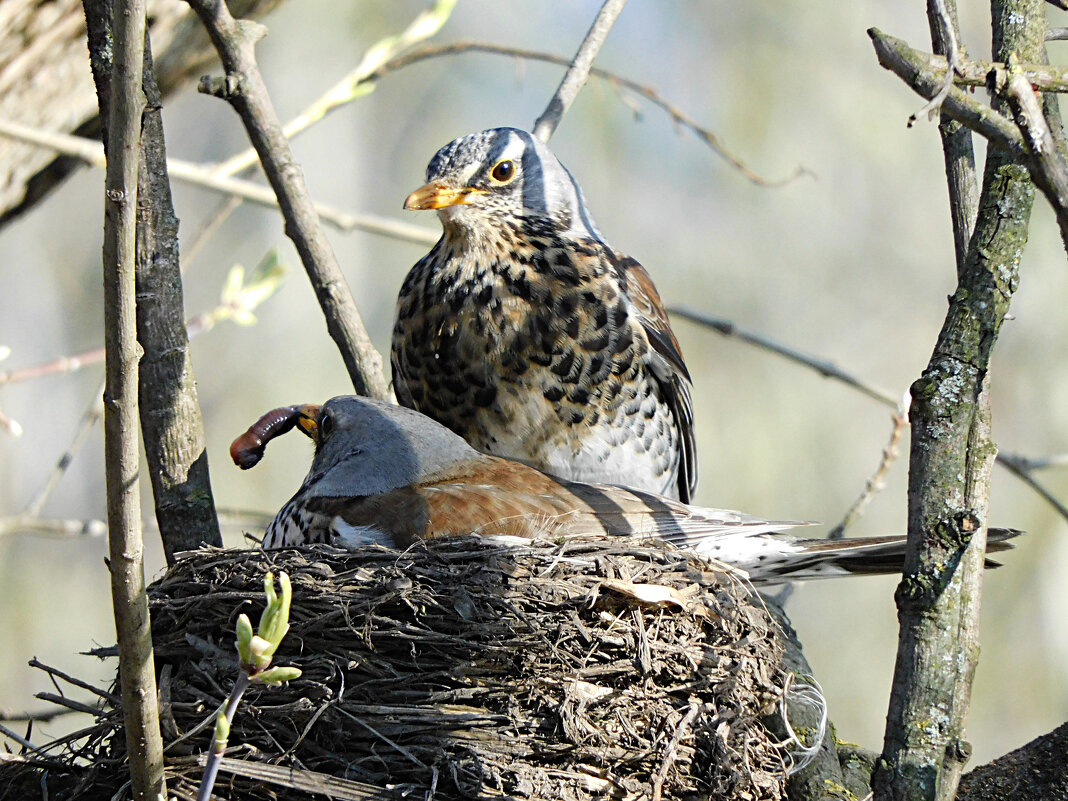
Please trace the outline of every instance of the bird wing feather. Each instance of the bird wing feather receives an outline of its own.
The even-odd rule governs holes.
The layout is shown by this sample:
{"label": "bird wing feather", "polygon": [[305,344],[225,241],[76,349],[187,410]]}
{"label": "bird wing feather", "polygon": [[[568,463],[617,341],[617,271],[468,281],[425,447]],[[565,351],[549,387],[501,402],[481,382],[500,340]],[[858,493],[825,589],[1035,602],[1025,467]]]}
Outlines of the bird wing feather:
{"label": "bird wing feather", "polygon": [[695,494],[698,480],[698,468],[692,398],[689,387],[692,381],[658,292],[645,268],[634,258],[612,251],[612,262],[618,277],[624,287],[652,349],[651,366],[678,426],[682,451],[680,461],[678,483],[681,501],[689,502]]}

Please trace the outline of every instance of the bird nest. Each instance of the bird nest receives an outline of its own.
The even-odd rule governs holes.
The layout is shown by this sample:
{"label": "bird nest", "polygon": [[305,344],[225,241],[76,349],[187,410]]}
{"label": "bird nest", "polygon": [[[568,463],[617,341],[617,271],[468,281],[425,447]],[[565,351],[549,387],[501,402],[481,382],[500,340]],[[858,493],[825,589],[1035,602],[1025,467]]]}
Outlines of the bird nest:
{"label": "bird nest", "polygon": [[[298,666],[304,675],[285,686],[250,688],[237,712],[215,794],[230,799],[376,798],[655,799],[783,799],[791,752],[762,722],[777,713],[790,679],[782,665],[782,634],[760,601],[733,576],[677,550],[612,539],[509,547],[466,538],[436,541],[401,552],[373,546],[345,552],[326,546],[272,552],[213,550],[186,553],[149,589],[170,795],[194,799],[217,708],[225,700],[239,670],[233,644],[234,621],[242,611],[256,621],[264,604],[263,581],[266,571],[288,572],[293,588],[291,628],[273,663]],[[117,711],[91,729],[78,754],[84,767],[69,766],[87,798],[110,798],[125,782],[124,739]]]}

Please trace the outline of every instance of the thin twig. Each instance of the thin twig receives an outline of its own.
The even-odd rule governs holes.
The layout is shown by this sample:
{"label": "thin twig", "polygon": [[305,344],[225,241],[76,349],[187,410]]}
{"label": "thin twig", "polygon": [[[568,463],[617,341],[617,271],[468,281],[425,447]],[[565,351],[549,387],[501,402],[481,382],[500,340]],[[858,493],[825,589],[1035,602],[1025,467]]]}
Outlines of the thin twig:
{"label": "thin twig", "polygon": [[93,519],[84,520],[76,519],[56,519],[25,515],[18,515],[0,518],[0,537],[20,533],[35,533],[68,537],[103,537],[107,535],[107,524],[105,520]]}
{"label": "thin twig", "polygon": [[594,60],[625,4],[627,0],[605,0],[598,14],[571,62],[570,66],[545,110],[536,120],[532,130],[532,135],[543,142],[548,142],[562,118],[587,80]]}
{"label": "thin twig", "polygon": [[1027,79],[1017,71],[1010,70],[1011,75],[1006,88],[1006,94],[1017,118],[1017,123],[1024,134],[1030,156],[1030,171],[1033,178],[1054,209],[1064,245],[1068,250],[1068,167],[1055,145],[1053,136],[1040,103]]}
{"label": "thin twig", "polygon": [[[278,208],[278,199],[269,187],[249,181],[218,174],[214,169],[171,157],[167,162],[169,172],[173,179],[246,200],[264,207]],[[422,245],[435,243],[439,236],[427,229],[381,216],[348,212],[326,204],[316,203],[313,208],[322,220],[343,231],[359,230]],[[102,168],[104,164],[103,151],[99,142],[69,135],[45,131],[0,118],[0,135],[20,141],[38,145]]]}
{"label": "thin twig", "polygon": [[23,433],[23,428],[19,422],[9,417],[2,412],[0,412],[0,427],[6,430],[11,436],[20,437]]}
{"label": "thin twig", "polygon": [[[69,356],[65,356],[37,365],[0,372],[0,386],[31,380],[47,376],[71,373],[103,361],[105,356],[104,348],[94,348]],[[238,308],[228,302],[223,302],[212,309],[198,314],[187,321],[187,329],[190,339],[210,330],[222,319],[227,319],[234,311],[251,311],[256,307],[250,304]]]}
{"label": "thin twig", "polygon": [[239,115],[260,158],[265,173],[278,198],[285,223],[285,233],[292,239],[318,298],[330,334],[339,350],[353,386],[359,394],[384,399],[390,395],[382,367],[382,359],[370,339],[332,248],[322,228],[301,171],[294,158],[274,109],[255,58],[255,45],[265,32],[264,26],[245,20],[234,20],[225,3],[209,0],[190,0],[190,4],[207,29],[226,71],[225,79],[202,79],[200,90],[225,98]]}
{"label": "thin twig", "polygon": [[[402,33],[385,37],[374,44],[365,52],[357,67],[283,126],[283,132],[287,139],[291,139],[325,117],[328,113],[365,95],[373,88],[367,85],[366,78],[387,61],[418,43],[436,35],[451,15],[457,0],[437,0],[432,7],[421,12]],[[217,172],[223,175],[233,175],[254,164],[257,158],[255,149],[251,147],[218,165]]]}
{"label": "thin twig", "polygon": [[58,669],[40,662],[37,658],[32,658],[28,663],[29,667],[40,669],[49,675],[54,685],[58,686],[54,679],[59,678],[72,685],[88,691],[104,699],[113,707],[118,707],[120,703],[119,698],[110,692],[97,687],[85,681],[72,676]]}
{"label": "thin twig", "polygon": [[898,400],[890,393],[864,381],[853,375],[846,372],[829,361],[802,352],[778,342],[758,332],[745,329],[726,319],[687,307],[673,306],[668,309],[669,313],[701,325],[709,327],[726,336],[757,346],[815,370],[823,376],[837,380],[894,409],[898,406]]}
{"label": "thin twig", "polygon": [[1055,41],[1068,40],[1068,28],[1062,27],[1054,27],[1048,29],[1045,35],[1045,41]]}
{"label": "thin twig", "polygon": [[10,729],[0,724],[0,733],[23,746],[23,747],[32,751],[37,751],[38,747],[28,740]]}
{"label": "thin twig", "polygon": [[119,652],[120,682],[133,797],[137,801],[166,797],[150,623],[144,575],[139,486],[138,391],[135,272],[137,245],[136,234],[141,121],[146,102],[141,86],[146,32],[145,0],[125,0],[115,3],[112,17],[113,57],[108,130],[103,271],[106,351],[105,454],[111,588]]}
{"label": "thin twig", "polygon": [[945,4],[945,0],[933,0],[937,15],[941,22],[942,36],[946,45],[946,53],[947,67],[943,85],[939,92],[932,98],[918,111],[909,117],[907,125],[911,128],[920,115],[927,114],[929,120],[934,119],[945,98],[954,84],[954,79],[959,70],[960,55],[956,32]]}
{"label": "thin twig", "polygon": [[39,516],[45,504],[57,486],[85,442],[91,430],[103,417],[103,401],[104,387],[102,383],[93,395],[93,399],[83,414],[73,438],[39,490],[25,507],[23,515],[34,518]]}
{"label": "thin twig", "polygon": [[184,275],[193,261],[197,258],[214,235],[222,226],[243,203],[243,198],[236,195],[230,195],[221,199],[214,209],[204,218],[183,252],[182,257],[182,270]]}
{"label": "thin twig", "polygon": [[[670,307],[669,312],[716,331],[725,336],[739,340],[774,353],[794,362],[814,370],[824,377],[837,380],[892,409],[898,409],[900,403],[891,394],[843,370],[825,359],[804,353],[776,341],[760,333],[745,329],[724,318],[683,307]],[[1031,459],[1017,455],[998,453],[996,462],[1008,469],[1029,484],[1043,499],[1047,500],[1064,519],[1068,521],[1068,508],[1060,502],[1034,478],[1030,471],[1050,467],[1068,466],[1068,454],[1036,459]]]}
{"label": "thin twig", "polygon": [[1012,463],[1014,467],[1022,471],[1031,472],[1051,468],[1059,468],[1068,466],[1068,453],[1062,453],[1044,457],[1030,457],[1002,451],[999,456],[1007,463]]}
{"label": "thin twig", "polygon": [[1064,519],[1068,521],[1068,507],[1060,501],[1044,486],[1035,479],[1030,470],[1024,466],[1028,460],[1021,459],[1006,454],[998,453],[997,463],[1007,469],[1028,485],[1054,508]]}
{"label": "thin twig", "polygon": [[839,539],[843,537],[846,529],[858,520],[872,499],[882,488],[885,477],[891,465],[899,457],[899,446],[901,438],[908,426],[907,401],[893,414],[893,428],[888,442],[882,453],[879,464],[867,482],[862,492],[840,521],[827,535],[827,539]]}
{"label": "thin twig", "polygon": [[20,721],[48,722],[58,717],[73,713],[77,710],[66,708],[53,708],[42,710],[32,711],[13,711],[9,709],[0,708],[0,720],[5,722]]}
{"label": "thin twig", "polygon": [[[99,519],[78,519],[46,518],[23,515],[15,515],[7,517],[0,517],[0,537],[16,534],[27,533],[66,537],[103,537],[107,535],[107,522]],[[273,517],[271,513],[223,509],[218,511],[220,525],[225,528],[244,532],[255,530],[262,532]],[[142,527],[146,530],[155,530],[153,520],[142,521]]]}
{"label": "thin twig", "polygon": [[[662,97],[656,89],[636,82],[604,69],[593,67],[589,75],[607,81],[617,89],[621,87],[638,94],[669,115],[673,123],[692,132],[718,155],[730,164],[752,183],[767,188],[777,188],[790,183],[804,175],[813,175],[807,168],[798,167],[789,175],[781,179],[770,180],[759,175],[728,149],[716,133],[700,125],[689,115]],[[367,82],[373,82],[390,73],[420,62],[437,58],[472,53],[481,53],[549,63],[567,66],[570,62],[567,58],[546,52],[475,42],[464,41],[443,45],[426,45],[389,61],[367,78]]]}
{"label": "thin twig", "polygon": [[34,694],[36,698],[56,705],[65,708],[56,712],[56,715],[66,712],[77,712],[91,715],[98,718],[106,716],[108,712],[100,708],[71,699],[65,697],[54,693],[41,692]]}

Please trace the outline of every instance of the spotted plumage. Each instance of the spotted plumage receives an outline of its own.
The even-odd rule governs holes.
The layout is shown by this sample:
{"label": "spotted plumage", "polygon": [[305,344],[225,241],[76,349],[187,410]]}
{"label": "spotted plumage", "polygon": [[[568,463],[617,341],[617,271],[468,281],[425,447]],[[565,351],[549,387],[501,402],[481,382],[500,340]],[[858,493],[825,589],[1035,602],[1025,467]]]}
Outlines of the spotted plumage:
{"label": "spotted plumage", "polygon": [[[736,511],[691,506],[659,495],[613,486],[559,480],[518,462],[479,453],[458,436],[414,410],[351,395],[330,399],[323,407],[302,406],[300,429],[316,439],[316,453],[306,480],[268,528],[263,545],[270,548],[325,541],[343,545],[375,543],[402,549],[421,539],[474,533],[499,539],[515,537],[632,536],[667,541],[746,571],[754,584],[900,570],[906,538],[886,537],[845,540],[798,539],[778,534],[779,530],[803,524],[787,521],[768,521]],[[1003,550],[1013,530],[990,530],[990,550]]]}
{"label": "spotted plumage", "polygon": [[640,263],[608,247],[590,216],[577,183],[546,146],[524,131],[503,127],[460,138],[439,150],[427,168],[427,184],[408,197],[405,208],[439,210],[443,237],[409,273],[399,294],[392,349],[394,387],[399,402],[441,422],[481,451],[517,460],[562,478],[623,485],[688,501],[696,488],[697,472],[689,376],[657,291]]}

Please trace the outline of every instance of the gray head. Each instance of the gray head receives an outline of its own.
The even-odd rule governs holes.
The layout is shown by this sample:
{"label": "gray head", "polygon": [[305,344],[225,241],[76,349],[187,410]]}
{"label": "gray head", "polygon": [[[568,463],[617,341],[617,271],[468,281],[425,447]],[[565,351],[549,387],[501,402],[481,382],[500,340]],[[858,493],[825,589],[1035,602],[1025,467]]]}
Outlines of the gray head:
{"label": "gray head", "polygon": [[315,436],[316,450],[310,471],[303,485],[306,494],[315,497],[351,497],[370,496],[418,483],[462,461],[477,457],[478,453],[461,438],[423,414],[410,409],[358,396],[337,396],[322,406],[317,419]]}
{"label": "gray head", "polygon": [[602,239],[587,209],[579,185],[547,146],[525,131],[512,128],[495,128],[459,138],[439,149],[427,167],[427,184],[406,198],[405,209],[438,209],[444,227],[468,229],[519,221],[537,231],[549,224],[557,233]]}

